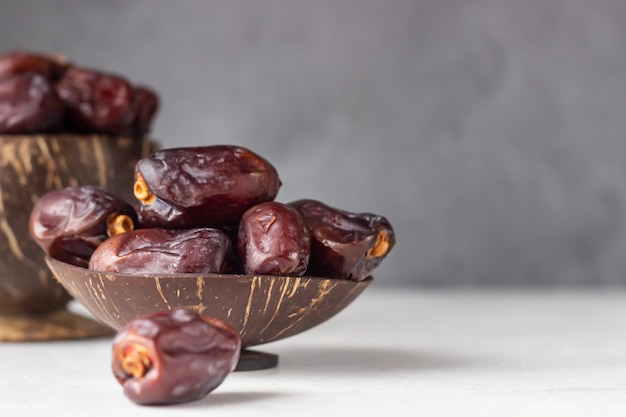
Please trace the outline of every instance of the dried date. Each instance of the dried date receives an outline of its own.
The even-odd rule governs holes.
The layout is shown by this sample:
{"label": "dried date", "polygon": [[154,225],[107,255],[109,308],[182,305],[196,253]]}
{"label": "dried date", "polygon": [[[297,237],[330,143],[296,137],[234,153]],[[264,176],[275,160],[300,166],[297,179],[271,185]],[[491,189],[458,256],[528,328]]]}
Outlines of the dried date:
{"label": "dried date", "polygon": [[62,103],[47,80],[43,76],[36,74],[24,74],[0,79],[0,134],[19,134],[44,133],[58,130],[62,126],[65,109]]}
{"label": "dried date", "polygon": [[244,212],[249,208],[261,202],[273,200],[277,194],[281,183],[277,172],[273,165],[257,154],[243,147],[223,145],[169,149],[157,152],[149,157],[139,160],[135,169],[135,178],[134,193],[140,204],[139,209],[141,223],[149,227],[186,228],[193,227],[215,227],[237,223]]}
{"label": "dried date", "polygon": [[153,313],[134,319],[118,332],[113,342],[112,357],[112,370],[116,379],[123,387],[125,395],[135,403],[145,405],[173,404],[193,401],[203,398],[220,385],[235,368],[239,358],[241,346],[241,339],[238,333],[233,327],[218,319],[201,316],[189,309],[178,308],[172,310]]}
{"label": "dried date", "polygon": [[230,239],[222,232],[216,229],[204,228],[181,230],[174,230],[154,228],[138,229],[131,232],[109,238],[98,247],[92,255],[88,267],[93,270],[107,272],[136,273],[216,273],[226,272],[229,267],[228,262],[232,248]]}
{"label": "dried date", "polygon": [[158,96],[151,88],[140,86],[134,88],[133,93],[134,93],[135,113],[130,131],[130,134],[140,138],[150,131],[151,125],[160,105],[160,101]]}
{"label": "dried date", "polygon": [[84,68],[70,67],[55,86],[58,95],[64,103],[67,109],[66,123],[69,129],[76,132],[118,135],[130,134],[133,129],[133,124],[136,117],[136,111],[132,86],[127,80],[119,76]]}
{"label": "dried date", "polygon": [[137,222],[137,216],[134,209],[123,198],[112,192],[103,188],[95,186],[78,186],[51,191],[42,196],[35,204],[32,210],[29,223],[30,235],[46,254],[54,258],[79,266],[87,266],[92,253],[100,244],[111,236],[122,234],[134,229]]}
{"label": "dried date", "polygon": [[14,51],[0,56],[0,79],[25,74],[36,74],[40,75],[50,82],[54,82],[60,78],[69,65],[67,59],[61,55],[51,55],[39,54],[23,51]]}
{"label": "dried date", "polygon": [[302,214],[311,232],[312,243],[311,252],[307,274],[321,276],[352,279],[358,281],[365,279],[379,265],[395,244],[395,232],[385,217],[370,213],[353,213],[332,207],[318,201],[310,199],[304,199],[289,203]]}
{"label": "dried date", "polygon": [[238,252],[245,274],[259,274],[300,276],[304,274],[308,266],[311,244],[310,233],[303,217],[297,210],[292,207],[282,203],[272,201],[258,204],[247,210],[243,215],[240,223],[238,237]]}

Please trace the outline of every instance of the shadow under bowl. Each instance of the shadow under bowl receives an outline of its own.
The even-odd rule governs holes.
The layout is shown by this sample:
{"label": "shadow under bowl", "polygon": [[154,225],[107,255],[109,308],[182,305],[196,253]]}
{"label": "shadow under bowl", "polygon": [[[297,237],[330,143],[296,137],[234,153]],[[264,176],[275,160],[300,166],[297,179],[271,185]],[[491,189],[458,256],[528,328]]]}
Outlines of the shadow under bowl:
{"label": "shadow under bowl", "polygon": [[372,276],[360,282],[347,280],[317,277],[257,276],[230,274],[184,274],[140,275],[99,272],[74,266],[49,257],[45,259],[53,274],[72,296],[97,318],[117,330],[133,319],[149,313],[182,307],[191,309],[203,315],[218,318],[230,324],[240,332],[243,348],[271,342],[295,335],[318,325],[334,316],[350,304],[373,280]]}

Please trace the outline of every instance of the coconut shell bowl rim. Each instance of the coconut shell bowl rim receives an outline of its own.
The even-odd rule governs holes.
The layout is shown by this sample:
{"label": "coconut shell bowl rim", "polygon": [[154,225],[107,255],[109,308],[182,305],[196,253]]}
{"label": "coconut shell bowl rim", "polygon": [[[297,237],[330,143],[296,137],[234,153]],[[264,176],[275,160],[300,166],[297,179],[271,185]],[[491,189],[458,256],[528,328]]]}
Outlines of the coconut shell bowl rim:
{"label": "coconut shell bowl rim", "polygon": [[[205,273],[161,274],[137,274],[102,272],[72,265],[46,256],[46,263],[56,279],[74,298],[99,320],[116,330],[120,329],[131,319],[153,312],[181,307],[191,308],[201,314],[219,318],[234,326],[240,332],[243,348],[272,342],[295,335],[323,323],[344,309],[370,285],[374,278],[370,276],[361,281],[313,276],[284,276]],[[140,302],[139,296],[145,297]]]}

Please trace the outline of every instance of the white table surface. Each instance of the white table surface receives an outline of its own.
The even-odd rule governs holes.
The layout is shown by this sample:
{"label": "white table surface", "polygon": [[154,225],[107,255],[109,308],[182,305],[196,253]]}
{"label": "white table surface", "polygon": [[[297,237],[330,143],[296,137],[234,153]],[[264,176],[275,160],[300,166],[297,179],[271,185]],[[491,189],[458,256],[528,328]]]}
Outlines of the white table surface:
{"label": "white table surface", "polygon": [[[374,284],[343,312],[325,323],[304,333],[256,348],[279,354],[281,362],[276,369],[233,373],[212,393],[200,401],[165,407],[136,406],[125,397],[110,370],[111,339],[36,343],[0,343],[0,417],[56,415],[63,416],[255,416],[521,416],[626,416],[626,292],[558,291],[431,291],[383,290]],[[73,304],[72,309],[82,312],[81,306]]]}

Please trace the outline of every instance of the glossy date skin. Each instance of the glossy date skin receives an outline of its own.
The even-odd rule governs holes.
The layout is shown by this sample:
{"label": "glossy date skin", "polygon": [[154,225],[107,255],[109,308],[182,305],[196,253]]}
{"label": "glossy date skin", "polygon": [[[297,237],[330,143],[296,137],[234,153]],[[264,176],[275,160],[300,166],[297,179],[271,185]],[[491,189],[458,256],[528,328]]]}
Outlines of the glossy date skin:
{"label": "glossy date skin", "polygon": [[135,114],[133,106],[132,86],[126,80],[121,77],[83,68],[73,67],[68,69],[56,85],[56,92],[67,108],[67,125],[70,130],[87,133],[101,133],[115,135],[120,135],[126,133],[131,125]]}
{"label": "glossy date skin", "polygon": [[0,134],[23,134],[53,132],[59,130],[63,123],[65,109],[63,104],[48,81],[43,76],[36,74],[24,74],[0,79]]}
{"label": "glossy date skin", "polygon": [[393,247],[395,243],[395,232],[385,217],[370,213],[353,213],[329,206],[316,200],[308,199],[303,199],[288,203],[301,213],[311,231],[312,245],[307,275],[323,276],[349,279],[360,281],[366,278],[382,261]]}
{"label": "glossy date skin", "polygon": [[79,132],[118,135],[142,136],[149,131],[153,119],[159,107],[159,98],[153,90],[143,86],[135,87],[127,80],[120,76],[86,68],[70,67],[55,85],[56,92],[67,108],[66,124],[69,130]]}
{"label": "glossy date skin", "polygon": [[31,212],[29,223],[29,231],[32,238],[43,250],[50,257],[78,266],[86,267],[93,252],[101,243],[110,237],[133,230],[137,222],[137,216],[134,208],[121,197],[111,191],[95,186],[78,186],[51,191],[42,196],[35,204]]}
{"label": "glossy date skin", "polygon": [[[15,51],[0,56],[0,133],[23,134],[65,131],[73,133],[88,133],[142,137],[150,131],[151,125],[160,105],[159,97],[153,90],[145,86],[134,86],[123,77],[91,69],[78,67],[70,63],[64,56],[39,54],[23,51]],[[29,84],[23,80],[31,80]]]}
{"label": "glossy date skin", "polygon": [[258,204],[249,209],[243,214],[237,239],[239,259],[242,262],[244,273],[252,275],[260,274],[273,275],[300,276],[304,274],[308,265],[311,247],[310,233],[304,219],[296,209],[283,203],[273,201]]}
{"label": "glossy date skin", "polygon": [[54,82],[60,78],[69,65],[67,59],[61,55],[49,55],[17,50],[0,56],[0,79],[25,74],[36,74],[40,75],[50,82]]}
{"label": "glossy date skin", "polygon": [[89,269],[105,272],[112,272],[146,274],[153,273],[157,274],[170,273],[220,273],[228,271],[230,255],[232,248],[231,240],[222,232],[216,229],[206,228],[179,230],[151,228],[135,230],[131,232],[112,237],[104,242],[93,252],[89,264]]}
{"label": "glossy date skin", "polygon": [[243,147],[224,145],[213,146],[167,149],[155,153],[149,157],[139,160],[135,169],[135,195],[139,202],[140,221],[147,227],[185,228],[194,227],[216,227],[238,223],[240,218],[247,209],[259,203],[273,200],[276,196],[281,184],[276,168],[262,157]]}
{"label": "glossy date skin", "polygon": [[118,332],[113,342],[112,357],[112,371],[117,381],[123,386],[125,395],[135,403],[143,405],[159,405],[189,402],[203,398],[220,385],[235,368],[240,355],[241,341],[239,334],[233,327],[218,319],[201,316],[189,309],[179,308],[145,315],[133,320]]}

